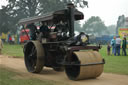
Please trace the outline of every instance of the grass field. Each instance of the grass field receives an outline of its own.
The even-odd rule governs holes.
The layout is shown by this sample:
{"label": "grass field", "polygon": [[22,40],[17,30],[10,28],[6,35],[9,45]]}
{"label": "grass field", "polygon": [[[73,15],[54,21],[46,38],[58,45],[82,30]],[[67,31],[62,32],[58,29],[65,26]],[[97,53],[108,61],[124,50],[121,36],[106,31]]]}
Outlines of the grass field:
{"label": "grass field", "polygon": [[22,76],[22,75],[11,71],[11,70],[4,68],[0,67],[0,85],[67,85],[60,82],[57,82],[49,80],[40,80],[36,78],[30,78],[26,76]]}
{"label": "grass field", "polygon": [[3,47],[2,52],[5,56],[6,55],[17,57],[23,57],[24,56],[23,53],[23,46],[21,45],[16,45],[4,44],[4,49]]}
{"label": "grass field", "polygon": [[[112,55],[108,56],[107,54],[107,50],[106,46],[103,46],[101,50],[100,51],[101,55],[102,55],[106,62],[104,69],[104,72],[107,72],[120,74],[124,74],[128,75],[128,48],[127,51],[127,56],[116,56]],[[122,53],[122,49],[121,52],[119,53]]]}
{"label": "grass field", "polygon": [[[102,55],[106,62],[105,66],[104,67],[104,72],[115,73],[119,74],[123,74],[128,75],[128,56],[113,56],[115,55],[109,56],[107,55],[106,46],[103,46],[101,50],[100,51],[101,55]],[[13,45],[5,44],[3,49],[2,52],[5,56],[6,55],[18,57],[23,57],[23,49],[21,45]],[[128,55],[128,51],[127,49],[127,53]]]}

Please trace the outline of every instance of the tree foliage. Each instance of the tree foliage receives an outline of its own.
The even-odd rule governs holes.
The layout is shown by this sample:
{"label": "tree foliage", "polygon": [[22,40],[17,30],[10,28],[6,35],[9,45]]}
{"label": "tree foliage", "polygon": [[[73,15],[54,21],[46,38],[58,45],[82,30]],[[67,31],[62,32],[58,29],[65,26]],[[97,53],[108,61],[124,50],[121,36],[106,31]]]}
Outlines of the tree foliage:
{"label": "tree foliage", "polygon": [[108,30],[110,35],[115,35],[116,33],[116,26],[115,25],[111,25],[107,27],[107,31]]}
{"label": "tree foliage", "polygon": [[8,8],[4,6],[3,6],[1,10],[0,11],[0,33],[5,32],[3,33],[7,33],[9,30],[11,26],[11,23],[13,23],[8,21],[11,20],[11,16],[8,16],[10,15],[6,12],[8,12]]}
{"label": "tree foliage", "polygon": [[125,22],[125,16],[123,15],[119,16],[118,19],[116,29],[116,35],[118,35],[118,31],[119,27],[123,27]]}
{"label": "tree foliage", "polygon": [[74,26],[75,31],[81,32],[82,30],[83,32],[81,25],[80,27],[80,22],[79,21],[75,21]]}
{"label": "tree foliage", "polygon": [[83,26],[83,30],[87,33],[89,34],[102,35],[106,29],[107,28],[104,23],[100,18],[101,17],[95,16],[97,17],[93,16],[87,20]]}

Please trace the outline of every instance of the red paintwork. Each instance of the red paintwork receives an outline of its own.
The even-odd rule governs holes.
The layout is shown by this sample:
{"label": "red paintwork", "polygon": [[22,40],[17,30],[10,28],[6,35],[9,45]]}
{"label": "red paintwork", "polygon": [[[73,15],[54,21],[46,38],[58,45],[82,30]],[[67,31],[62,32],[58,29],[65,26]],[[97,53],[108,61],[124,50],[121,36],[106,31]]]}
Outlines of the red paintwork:
{"label": "red paintwork", "polygon": [[[20,35],[20,43],[24,43],[26,41],[30,39],[29,32],[31,30],[27,29],[23,30],[25,29],[21,30]],[[26,32],[25,33],[25,31],[26,31]],[[27,34],[28,34],[28,35],[27,36]]]}

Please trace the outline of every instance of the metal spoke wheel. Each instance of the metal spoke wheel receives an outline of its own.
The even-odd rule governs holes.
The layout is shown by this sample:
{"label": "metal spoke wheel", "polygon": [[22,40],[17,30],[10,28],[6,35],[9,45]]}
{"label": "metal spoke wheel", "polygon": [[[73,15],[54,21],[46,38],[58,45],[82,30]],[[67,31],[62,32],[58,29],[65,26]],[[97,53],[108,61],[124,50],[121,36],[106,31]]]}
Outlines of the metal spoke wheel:
{"label": "metal spoke wheel", "polygon": [[44,52],[43,47],[40,42],[36,41],[31,41],[27,43],[24,47],[24,54],[25,64],[28,71],[33,73],[37,73],[41,72],[42,69],[44,65]]}

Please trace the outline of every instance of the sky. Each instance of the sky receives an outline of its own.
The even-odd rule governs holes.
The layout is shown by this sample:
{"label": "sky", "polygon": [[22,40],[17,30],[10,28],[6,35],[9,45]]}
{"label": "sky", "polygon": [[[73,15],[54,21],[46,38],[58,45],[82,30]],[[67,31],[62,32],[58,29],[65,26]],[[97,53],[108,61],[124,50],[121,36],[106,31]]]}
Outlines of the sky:
{"label": "sky", "polygon": [[112,24],[116,24],[118,19],[118,15],[119,16],[123,14],[126,16],[124,17],[128,17],[128,0],[87,0],[88,2],[89,8],[80,9],[80,11],[84,12],[84,16],[85,20],[86,20],[92,16],[99,16],[104,22],[106,26],[107,24],[107,26]]}
{"label": "sky", "polygon": [[7,1],[5,0],[0,0],[0,9],[2,5],[7,5]]}
{"label": "sky", "polygon": [[[78,9],[84,13],[84,20],[81,21],[81,23],[85,23],[83,22],[92,16],[98,16],[102,19],[106,26],[110,25],[115,24],[117,23],[118,17],[119,16],[123,14],[126,16],[124,17],[128,17],[128,0],[85,0],[88,1],[89,8],[86,8],[86,7],[82,9],[83,8],[80,8]],[[0,7],[1,9],[1,5],[5,5],[7,4],[6,0],[0,0]]]}

